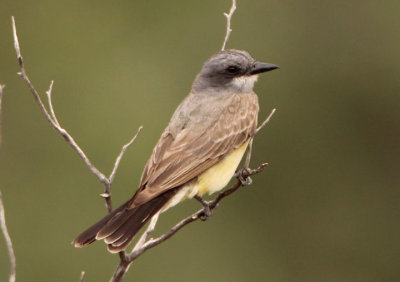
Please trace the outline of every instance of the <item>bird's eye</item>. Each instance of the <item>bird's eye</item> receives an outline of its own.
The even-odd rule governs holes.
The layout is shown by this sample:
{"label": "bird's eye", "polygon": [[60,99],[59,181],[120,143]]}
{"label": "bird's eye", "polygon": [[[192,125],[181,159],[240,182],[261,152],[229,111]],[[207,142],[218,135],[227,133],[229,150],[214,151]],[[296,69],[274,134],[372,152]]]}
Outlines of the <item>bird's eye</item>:
{"label": "bird's eye", "polygon": [[227,68],[227,71],[232,74],[234,74],[238,72],[239,70],[240,69],[236,66],[232,66],[234,65],[230,66]]}

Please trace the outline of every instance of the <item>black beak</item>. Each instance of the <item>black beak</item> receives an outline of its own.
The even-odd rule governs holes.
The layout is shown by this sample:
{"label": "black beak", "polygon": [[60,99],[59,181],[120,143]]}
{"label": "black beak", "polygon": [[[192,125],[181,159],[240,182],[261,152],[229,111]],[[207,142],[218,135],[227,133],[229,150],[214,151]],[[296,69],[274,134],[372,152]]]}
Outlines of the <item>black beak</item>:
{"label": "black beak", "polygon": [[274,65],[269,63],[255,62],[253,66],[250,70],[249,74],[252,75],[261,73],[269,71],[276,69],[279,69],[279,66]]}

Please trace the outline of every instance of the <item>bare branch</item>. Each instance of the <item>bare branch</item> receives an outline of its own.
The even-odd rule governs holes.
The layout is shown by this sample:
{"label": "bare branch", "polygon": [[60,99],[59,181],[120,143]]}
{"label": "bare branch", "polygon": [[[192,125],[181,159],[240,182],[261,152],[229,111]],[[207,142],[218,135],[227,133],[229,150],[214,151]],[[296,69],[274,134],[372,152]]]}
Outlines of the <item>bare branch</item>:
{"label": "bare branch", "polygon": [[5,85],[1,85],[0,83],[0,149],[2,145],[2,124],[1,120],[2,112],[2,102],[3,90],[5,87]]}
{"label": "bare branch", "polygon": [[135,246],[132,251],[133,252],[138,249],[141,248],[148,239],[148,238],[155,229],[160,213],[161,212],[157,212],[152,218],[150,223],[145,231],[140,238]]}
{"label": "bare branch", "polygon": [[11,239],[6,225],[5,212],[4,205],[2,199],[2,194],[0,190],[0,227],[2,231],[5,238],[10,260],[10,273],[9,282],[15,282],[16,278],[16,259]]}
{"label": "bare branch", "polygon": [[141,125],[133,138],[125,145],[122,147],[121,151],[116,160],[112,171],[109,178],[103,183],[104,185],[104,191],[100,196],[104,198],[106,203],[106,207],[109,213],[110,212],[112,211],[111,192],[111,185],[114,179],[121,160],[123,156],[126,151],[133,143],[136,139],[138,135],[141,131],[143,127]]}
{"label": "bare branch", "polygon": [[56,117],[52,103],[52,97],[51,97],[53,85],[54,84],[54,80],[52,80],[50,84],[49,89],[50,90],[46,91],[46,94],[48,98],[48,102],[51,114],[53,120],[59,128],[60,126],[60,125]]}
{"label": "bare branch", "polygon": [[271,118],[274,114],[276,110],[275,108],[274,108],[269,115],[260,126],[256,129],[255,134],[256,134],[269,122]]}
{"label": "bare branch", "polygon": [[136,139],[140,132],[142,131],[143,127],[144,126],[140,126],[137,131],[137,132],[133,138],[125,145],[122,148],[120,153],[117,158],[115,162],[114,167],[110,175],[109,179],[111,183],[112,183],[115,177],[116,172],[119,166],[121,160],[126,151],[133,143]]}
{"label": "bare branch", "polygon": [[231,20],[232,16],[236,9],[236,0],[232,0],[232,4],[231,9],[230,8],[229,14],[225,13],[224,14],[227,20],[227,26],[226,33],[223,44],[221,49],[222,51],[225,50],[226,45],[229,39],[230,35],[232,31],[231,26]]}

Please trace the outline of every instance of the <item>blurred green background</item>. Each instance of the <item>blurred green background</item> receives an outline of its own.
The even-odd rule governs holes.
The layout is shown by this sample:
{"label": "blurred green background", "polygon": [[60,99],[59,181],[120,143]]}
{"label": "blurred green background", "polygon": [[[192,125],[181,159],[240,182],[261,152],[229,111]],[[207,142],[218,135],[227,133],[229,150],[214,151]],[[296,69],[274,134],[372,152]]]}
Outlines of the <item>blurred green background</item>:
{"label": "blurred green background", "polygon": [[[240,0],[232,22],[233,32],[227,48],[245,49],[256,59],[280,65],[282,69],[261,76],[255,90],[260,95],[260,120],[276,107],[277,111],[271,122],[256,138],[252,164],[268,161],[270,165],[262,175],[254,176],[254,185],[239,191],[221,204],[209,221],[188,226],[167,242],[149,251],[133,264],[125,281],[399,281],[400,273],[399,183],[400,97],[400,2],[396,0],[378,1]],[[29,76],[42,95],[54,78],[53,101],[59,120],[74,137],[97,167],[108,174],[121,146],[128,141],[142,124],[144,131],[123,159],[113,186],[113,203],[117,205],[132,195],[138,183],[141,171],[157,140],[177,105],[189,91],[192,81],[206,59],[221,48],[226,26],[222,13],[230,9],[230,0],[206,1],[20,1],[2,0],[0,12],[0,83],[6,84],[3,103],[3,146],[0,153],[0,188],[3,192],[9,229],[17,255],[17,277],[19,281],[78,281],[81,270],[86,270],[86,281],[107,281],[117,264],[118,257],[107,253],[104,243],[99,242],[83,249],[75,249],[70,243],[77,234],[105,214],[104,201],[98,197],[103,187],[69,146],[48,124],[21,78],[16,75],[18,68],[12,41],[11,15],[15,16],[23,55]],[[196,201],[188,201],[161,216],[158,234],[199,207]],[[0,281],[7,281],[9,264],[5,244],[0,238]]]}

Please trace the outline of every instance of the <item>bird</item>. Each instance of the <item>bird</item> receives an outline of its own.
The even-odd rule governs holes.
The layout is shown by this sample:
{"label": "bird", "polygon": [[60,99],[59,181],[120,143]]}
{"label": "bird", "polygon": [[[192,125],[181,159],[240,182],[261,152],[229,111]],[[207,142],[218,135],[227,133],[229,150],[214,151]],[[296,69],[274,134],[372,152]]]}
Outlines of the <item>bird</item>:
{"label": "bird", "polygon": [[204,194],[211,194],[222,190],[233,176],[251,140],[256,132],[259,108],[258,97],[252,90],[259,74],[280,68],[277,65],[259,62],[253,59],[247,51],[230,49],[221,51],[212,56],[204,63],[200,73],[196,76],[189,94],[176,109],[169,123],[163,132],[144,168],[138,188],[132,197],[127,201],[76,237],[73,243],[75,247],[82,247],[90,244],[97,240],[104,240],[110,253],[116,253],[124,251],[137,233],[154,215],[165,211],[186,199],[191,198],[201,199]]}

